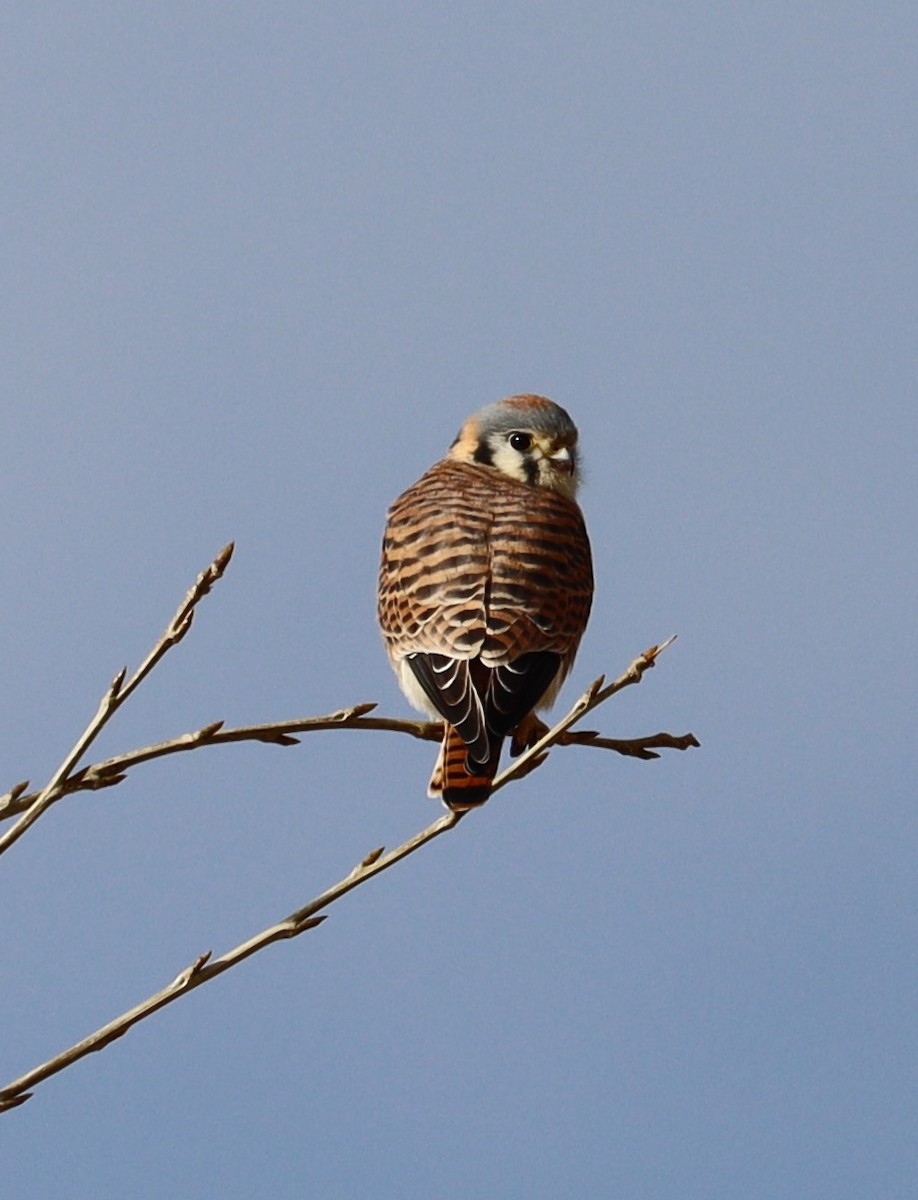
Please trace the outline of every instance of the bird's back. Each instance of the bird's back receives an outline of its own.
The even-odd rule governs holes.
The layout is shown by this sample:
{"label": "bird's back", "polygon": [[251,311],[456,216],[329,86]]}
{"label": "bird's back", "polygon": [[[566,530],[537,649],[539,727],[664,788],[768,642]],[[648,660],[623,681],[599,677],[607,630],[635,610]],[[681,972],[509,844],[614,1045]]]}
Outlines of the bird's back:
{"label": "bird's back", "polygon": [[482,660],[488,667],[510,662],[523,653],[546,649],[572,658],[589,613],[592,591],[590,550],[581,512],[575,502],[553,490],[524,484],[488,468],[443,459],[392,504],[385,536],[379,586],[379,622],[391,656],[403,657],[420,651]]}

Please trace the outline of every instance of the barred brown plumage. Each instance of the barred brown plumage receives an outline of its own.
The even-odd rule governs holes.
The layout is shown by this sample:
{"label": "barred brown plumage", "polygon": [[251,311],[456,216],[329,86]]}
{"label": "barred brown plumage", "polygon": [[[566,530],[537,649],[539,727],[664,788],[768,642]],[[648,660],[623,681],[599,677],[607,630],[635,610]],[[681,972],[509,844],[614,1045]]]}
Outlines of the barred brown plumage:
{"label": "barred brown plumage", "polygon": [[465,423],[448,454],[391,505],[383,546],[378,599],[379,621],[389,656],[406,696],[418,708],[445,721],[444,743],[428,790],[460,812],[487,800],[505,737],[538,707],[551,703],[569,670],[588,619],[592,596],[591,555],[583,518],[574,499],[577,482],[577,431],[566,412],[544,397],[514,396],[479,411]]}

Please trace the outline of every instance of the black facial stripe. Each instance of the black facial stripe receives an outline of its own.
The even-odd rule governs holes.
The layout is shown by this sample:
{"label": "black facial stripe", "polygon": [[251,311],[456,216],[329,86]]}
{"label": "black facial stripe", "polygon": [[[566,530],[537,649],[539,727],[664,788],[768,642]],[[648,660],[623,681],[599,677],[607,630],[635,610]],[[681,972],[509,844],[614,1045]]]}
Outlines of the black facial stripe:
{"label": "black facial stripe", "polygon": [[473,456],[473,460],[480,465],[493,466],[494,462],[493,450],[487,441],[482,440],[478,444],[475,449]]}

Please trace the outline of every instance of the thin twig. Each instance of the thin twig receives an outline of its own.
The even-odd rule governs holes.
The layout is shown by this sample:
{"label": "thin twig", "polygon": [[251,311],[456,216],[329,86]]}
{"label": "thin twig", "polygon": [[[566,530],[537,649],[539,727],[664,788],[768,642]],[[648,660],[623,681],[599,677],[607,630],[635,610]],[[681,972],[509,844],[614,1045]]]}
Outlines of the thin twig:
{"label": "thin twig", "polygon": [[[645,671],[653,667],[658,656],[676,640],[674,635],[662,643],[652,646],[639,655],[619,677],[607,686],[603,686],[605,677],[601,676],[592,683],[567,714],[496,777],[491,791],[496,791],[512,780],[526,774],[543,761],[552,746],[563,741],[563,735],[582,717],[626,687],[640,682]],[[697,744],[692,734],[686,736],[692,739],[687,745]]]}
{"label": "thin twig", "polygon": [[[443,727],[438,723],[365,716],[377,707],[376,702],[366,702],[321,716],[290,719],[285,721],[227,728],[221,720],[168,740],[126,752],[76,771],[59,783],[55,798],[83,790],[96,790],[123,782],[130,768],[154,759],[203,747],[250,741],[287,746],[299,744],[299,734],[344,728],[403,732],[420,739],[440,741]],[[40,796],[38,792],[27,793],[28,781],[17,785],[0,798],[0,820],[8,819],[27,809]]]}
{"label": "thin twig", "polygon": [[[37,793],[19,818],[0,839],[0,855],[13,845],[63,794],[62,784],[68,779],[87,750],[116,711],[147,676],[168,651],[184,637],[191,625],[195,607],[223,574],[233,552],[233,544],[229,543],[211,564],[200,573],[162,635],[129,680],[126,667],[117,674],[103,696],[94,716],[43,789]],[[23,784],[12,790],[16,796],[22,796]]]}
{"label": "thin twig", "polygon": [[569,733],[559,740],[559,745],[577,744],[611,750],[623,756],[638,758],[642,760],[651,760],[661,757],[655,750],[659,748],[685,750],[691,747],[699,747],[700,743],[692,733],[677,735],[664,732],[633,739],[617,739],[603,737],[589,730],[587,735],[583,737]]}
{"label": "thin twig", "polygon": [[[58,784],[55,799],[81,791],[96,790],[117,785],[125,780],[130,769],[151,760],[208,746],[217,746],[249,741],[287,746],[300,744],[298,735],[340,729],[398,732],[426,741],[439,741],[443,735],[440,722],[365,716],[376,708],[375,702],[365,702],[321,716],[290,719],[279,722],[227,728],[219,721],[168,740],[126,752],[76,771]],[[557,745],[586,745],[644,759],[657,758],[654,748],[684,749],[697,744],[692,734],[675,735],[663,732],[632,739],[603,738],[597,731],[576,732],[557,739]],[[17,785],[0,798],[0,821],[12,818],[30,807],[41,793],[25,791],[26,782]]]}
{"label": "thin twig", "polygon": [[[372,851],[345,877],[281,921],[265,929],[216,959],[208,953],[202,954],[167,986],[64,1051],[0,1089],[0,1112],[16,1107],[28,1100],[37,1085],[91,1053],[101,1050],[148,1016],[275,942],[297,936],[325,920],[325,909],[346,894],[456,826],[466,813],[448,812],[388,853],[382,847]],[[603,689],[601,678],[591,685],[566,716],[541,738],[495,781],[495,790],[541,765],[550,747],[565,740],[565,736],[575,722],[624,687],[637,682],[669,642],[652,648],[636,659],[621,677]]]}
{"label": "thin twig", "polygon": [[217,958],[212,958],[209,951],[201,955],[168,985],[77,1043],[0,1089],[0,1113],[19,1106],[32,1096],[30,1089],[91,1053],[101,1050],[125,1034],[130,1028],[159,1010],[275,942],[291,938],[319,925],[327,918],[319,912],[368,879],[379,874],[439,835],[455,827],[463,814],[449,812],[386,855],[381,848],[369,853],[348,875],[303,907]]}

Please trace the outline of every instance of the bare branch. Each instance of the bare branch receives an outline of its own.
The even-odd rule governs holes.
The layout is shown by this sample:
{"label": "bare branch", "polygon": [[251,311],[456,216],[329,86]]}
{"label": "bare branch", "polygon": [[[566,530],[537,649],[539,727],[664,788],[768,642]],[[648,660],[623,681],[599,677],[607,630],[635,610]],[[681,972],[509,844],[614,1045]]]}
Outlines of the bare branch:
{"label": "bare branch", "polygon": [[[130,768],[154,759],[199,748],[248,741],[287,746],[299,744],[298,734],[345,728],[402,732],[424,740],[439,740],[443,729],[439,723],[383,718],[369,718],[365,715],[376,708],[376,702],[366,702],[322,716],[291,719],[286,721],[227,728],[222,721],[216,721],[198,730],[182,734],[166,741],[129,751],[73,772],[57,784],[53,800],[78,791],[99,789],[122,782]],[[0,797],[0,820],[8,819],[30,808],[40,796],[40,792],[26,793],[27,780]]]}
{"label": "bare branch", "polygon": [[[388,853],[381,847],[371,850],[345,877],[281,921],[260,932],[214,960],[207,952],[182,971],[170,984],[66,1050],[0,1089],[0,1112],[13,1108],[29,1099],[35,1086],[87,1055],[104,1048],[153,1013],[277,941],[295,937],[325,920],[325,909],[346,894],[456,826],[467,813],[448,812]],[[598,745],[603,741],[592,731],[569,733],[574,722],[625,687],[638,682],[671,640],[640,655],[618,679],[604,688],[602,677],[593,683],[562,720],[523,753],[495,782],[495,790],[539,767],[553,745],[564,743]],[[420,737],[439,736],[440,726],[367,717],[370,705],[359,705],[318,720],[324,728],[352,727],[394,729]],[[651,745],[669,745],[681,749],[698,744],[691,733],[679,738],[660,733],[649,739],[636,739],[634,744],[646,749]],[[188,736],[188,746],[208,744],[232,734],[217,723]],[[286,739],[294,723],[260,728],[265,740],[289,744],[277,736],[278,731]],[[115,773],[123,774],[129,764],[122,758],[109,761]],[[162,747],[159,753],[169,753],[178,748],[179,739]],[[609,740],[609,747],[623,753],[634,753],[625,749]],[[298,733],[318,726],[300,723]],[[246,737],[258,736],[251,731],[260,727],[247,727]],[[109,764],[98,764],[86,772],[101,769]]]}
{"label": "bare branch", "polygon": [[[151,760],[203,747],[250,741],[287,746],[299,744],[299,734],[342,729],[399,732],[421,740],[440,741],[443,726],[438,722],[366,716],[376,708],[375,702],[365,702],[321,716],[290,719],[285,721],[227,728],[219,721],[160,743],[129,751],[76,771],[60,783],[55,798],[85,790],[96,790],[122,783],[131,768]],[[698,744],[691,733],[680,735],[661,733],[628,740],[604,738],[596,731],[572,731],[568,729],[553,740],[554,745],[589,745],[644,759],[656,758],[653,748],[685,749]],[[41,793],[25,793],[26,781],[0,797],[0,821],[11,818],[28,809]],[[629,678],[621,687],[637,680]]]}
{"label": "bare branch", "polygon": [[126,667],[118,673],[103,696],[94,716],[44,788],[36,794],[17,821],[0,839],[0,855],[15,843],[64,793],[62,786],[72,773],[82,757],[112,716],[168,651],[181,640],[190,626],[195,606],[224,572],[233,552],[233,544],[229,543],[213,562],[201,572],[161,637],[128,681]]}
{"label": "bare branch", "polygon": [[317,926],[327,918],[320,912],[353,889],[391,866],[458,823],[463,814],[449,812],[386,855],[382,847],[369,853],[348,875],[303,907],[217,958],[212,958],[209,952],[202,954],[168,985],[74,1045],[0,1089],[0,1112],[19,1106],[32,1096],[32,1088],[89,1054],[103,1049],[145,1018],[275,942],[291,938]]}

